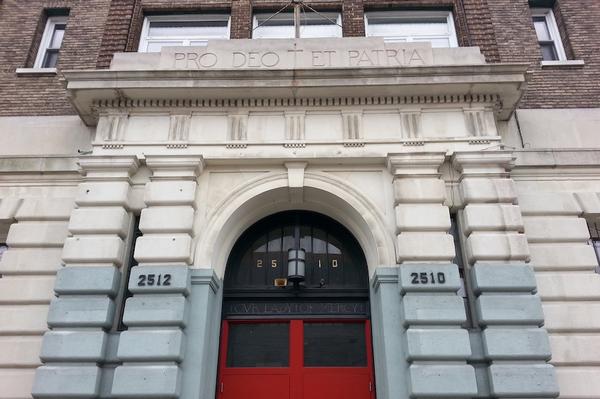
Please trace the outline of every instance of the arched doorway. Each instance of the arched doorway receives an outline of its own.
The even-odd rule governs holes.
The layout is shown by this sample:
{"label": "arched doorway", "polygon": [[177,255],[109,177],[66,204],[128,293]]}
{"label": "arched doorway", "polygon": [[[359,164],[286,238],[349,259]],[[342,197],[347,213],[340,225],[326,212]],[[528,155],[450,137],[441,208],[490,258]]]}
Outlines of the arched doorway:
{"label": "arched doorway", "polygon": [[[305,211],[288,211],[275,214],[261,220],[244,232],[235,245],[228,260],[224,283],[223,313],[217,392],[217,399],[374,399],[373,363],[369,309],[368,271],[364,255],[357,241],[346,228],[332,219],[317,213]],[[290,258],[304,259],[304,272],[296,270],[297,262],[292,262],[293,273],[288,272]]]}

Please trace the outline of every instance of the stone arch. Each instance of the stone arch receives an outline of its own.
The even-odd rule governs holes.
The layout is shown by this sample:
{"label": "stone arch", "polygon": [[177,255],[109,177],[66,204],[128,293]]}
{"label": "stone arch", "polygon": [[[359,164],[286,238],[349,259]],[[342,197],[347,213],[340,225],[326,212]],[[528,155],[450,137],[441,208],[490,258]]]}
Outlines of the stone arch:
{"label": "stone arch", "polygon": [[201,268],[213,268],[219,277],[223,277],[228,256],[236,241],[246,229],[261,219],[274,213],[287,210],[306,210],[325,214],[342,224],[352,233],[359,243],[365,255],[370,277],[378,266],[392,266],[396,264],[396,256],[393,233],[386,224],[383,216],[376,206],[357,189],[344,181],[327,174],[310,172],[304,174],[304,184],[301,201],[293,201],[289,190],[287,173],[274,173],[254,179],[235,189],[216,207],[216,211],[205,223],[196,245],[194,265]]}

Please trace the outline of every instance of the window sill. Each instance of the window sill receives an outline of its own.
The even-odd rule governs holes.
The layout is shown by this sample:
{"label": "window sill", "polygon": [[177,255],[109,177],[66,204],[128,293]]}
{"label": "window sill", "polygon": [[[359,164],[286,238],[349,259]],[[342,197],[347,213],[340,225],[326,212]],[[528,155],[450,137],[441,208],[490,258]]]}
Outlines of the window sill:
{"label": "window sill", "polygon": [[542,61],[541,64],[542,67],[565,67],[580,66],[584,66],[585,64],[583,60],[561,60],[559,61]]}
{"label": "window sill", "polygon": [[57,73],[57,69],[55,68],[17,68],[15,73],[19,76],[20,75],[56,75]]}

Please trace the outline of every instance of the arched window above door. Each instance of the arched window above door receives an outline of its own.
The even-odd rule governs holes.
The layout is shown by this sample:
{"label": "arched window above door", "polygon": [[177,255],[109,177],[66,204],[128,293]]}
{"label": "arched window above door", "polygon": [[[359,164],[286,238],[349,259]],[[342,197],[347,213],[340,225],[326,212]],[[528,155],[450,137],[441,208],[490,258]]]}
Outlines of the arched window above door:
{"label": "arched window above door", "polygon": [[[323,215],[306,211],[288,211],[272,215],[260,221],[247,230],[238,240],[229,258],[225,276],[225,293],[256,293],[303,296],[312,295],[318,296],[364,294],[368,291],[368,273],[364,255],[357,241],[346,228],[332,219]],[[288,253],[289,249],[303,249],[306,255],[305,264],[305,280],[298,288],[294,288],[288,280]]]}

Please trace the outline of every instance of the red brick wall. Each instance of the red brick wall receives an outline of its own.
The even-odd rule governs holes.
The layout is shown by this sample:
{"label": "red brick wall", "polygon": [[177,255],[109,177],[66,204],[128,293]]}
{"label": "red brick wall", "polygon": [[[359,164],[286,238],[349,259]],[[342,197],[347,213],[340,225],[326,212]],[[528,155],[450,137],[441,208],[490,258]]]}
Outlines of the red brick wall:
{"label": "red brick wall", "polygon": [[[277,11],[288,0],[124,0],[29,0],[3,0],[0,7],[0,115],[49,115],[73,113],[58,76],[16,76],[15,68],[30,66],[36,53],[46,8],[69,8],[70,15],[58,65],[59,69],[81,69],[108,68],[114,52],[137,51],[144,13],[224,11],[232,14],[231,38],[251,38],[253,9]],[[488,62],[524,62],[530,64],[531,76],[528,90],[520,106],[526,108],[573,107],[600,107],[600,55],[598,50],[599,34],[597,23],[600,19],[600,1],[572,0],[557,0],[555,10],[560,29],[566,38],[565,49],[571,58],[585,60],[585,66],[540,68],[541,56],[532,23],[527,0],[319,0],[308,3],[318,9],[341,10],[344,36],[364,36],[364,10],[431,8],[441,7],[453,10],[460,46],[479,46]]]}
{"label": "red brick wall", "polygon": [[98,56],[105,23],[111,0],[88,0],[84,1],[70,0],[3,0],[0,5],[0,116],[35,115],[57,115],[74,113],[66,97],[66,93],[58,75],[36,76],[17,76],[15,72],[17,68],[32,66],[37,50],[37,44],[44,25],[45,9],[55,9],[60,8],[69,9],[69,16],[64,39],[58,61],[58,69],[86,69],[95,68]]}

